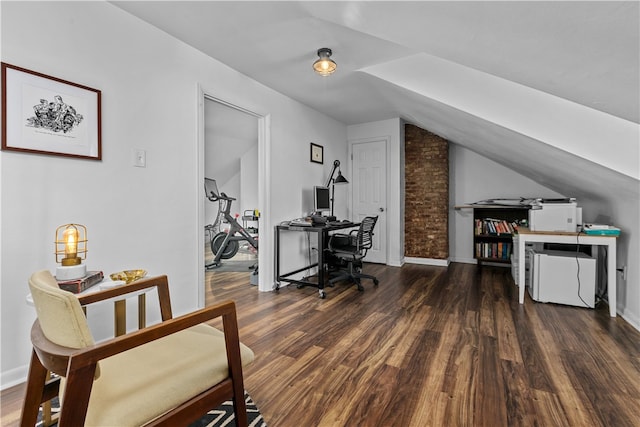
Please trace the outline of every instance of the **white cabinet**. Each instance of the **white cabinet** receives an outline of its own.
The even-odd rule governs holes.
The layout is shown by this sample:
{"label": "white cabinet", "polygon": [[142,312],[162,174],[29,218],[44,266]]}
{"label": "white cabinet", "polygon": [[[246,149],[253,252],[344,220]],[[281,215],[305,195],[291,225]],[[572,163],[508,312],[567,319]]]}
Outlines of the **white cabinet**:
{"label": "white cabinet", "polygon": [[543,251],[530,250],[529,260],[530,264],[527,288],[533,300],[541,302],[547,302],[593,308],[595,304],[596,259],[580,252],[547,250]]}

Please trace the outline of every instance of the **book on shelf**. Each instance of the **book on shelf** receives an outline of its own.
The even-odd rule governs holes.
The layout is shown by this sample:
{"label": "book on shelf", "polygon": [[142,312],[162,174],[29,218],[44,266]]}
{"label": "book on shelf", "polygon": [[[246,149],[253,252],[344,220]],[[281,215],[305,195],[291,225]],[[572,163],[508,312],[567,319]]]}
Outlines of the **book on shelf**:
{"label": "book on shelf", "polygon": [[483,218],[485,219],[475,219],[475,235],[494,234],[512,234],[516,233],[519,225],[517,221],[510,221],[499,219]]}
{"label": "book on shelf", "polygon": [[88,271],[84,277],[76,279],[68,280],[57,280],[58,284],[61,289],[74,293],[79,293],[99,283],[103,280],[104,276],[103,271]]}
{"label": "book on shelf", "polygon": [[475,247],[476,253],[476,258],[494,259],[498,260],[509,261],[512,251],[512,244],[507,242],[499,242],[495,243],[485,242],[478,242]]}

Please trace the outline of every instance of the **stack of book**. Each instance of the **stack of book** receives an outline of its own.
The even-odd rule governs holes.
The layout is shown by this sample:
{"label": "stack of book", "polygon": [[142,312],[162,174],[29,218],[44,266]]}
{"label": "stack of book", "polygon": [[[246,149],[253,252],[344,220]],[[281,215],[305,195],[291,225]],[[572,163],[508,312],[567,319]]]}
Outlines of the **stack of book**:
{"label": "stack of book", "polygon": [[507,242],[478,242],[475,249],[476,251],[476,258],[490,258],[498,260],[502,260],[506,261],[509,260],[512,252],[512,244]]}
{"label": "stack of book", "polygon": [[58,284],[61,289],[74,293],[79,293],[99,283],[103,280],[104,276],[102,271],[88,271],[84,277],[78,279],[68,280],[63,280],[65,281],[58,280]]}
{"label": "stack of book", "polygon": [[620,229],[616,227],[608,225],[590,224],[585,224],[583,231],[586,234],[591,235],[614,236],[620,236]]}
{"label": "stack of book", "polygon": [[510,221],[498,219],[484,218],[486,219],[475,219],[475,235],[494,234],[513,234],[517,231],[518,225],[518,221]]}

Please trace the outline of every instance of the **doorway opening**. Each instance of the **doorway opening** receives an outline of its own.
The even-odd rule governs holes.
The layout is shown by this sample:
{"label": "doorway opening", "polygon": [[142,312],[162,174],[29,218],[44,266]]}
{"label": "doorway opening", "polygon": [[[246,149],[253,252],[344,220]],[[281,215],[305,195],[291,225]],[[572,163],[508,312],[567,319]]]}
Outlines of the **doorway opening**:
{"label": "doorway opening", "polygon": [[[198,253],[200,270],[199,277],[200,286],[198,300],[199,306],[205,306],[206,282],[209,282],[208,276],[239,269],[244,265],[244,271],[238,271],[238,275],[245,275],[247,284],[258,285],[256,290],[269,290],[259,278],[266,276],[261,267],[257,269],[258,274],[253,275],[254,270],[247,267],[269,263],[264,262],[268,253],[263,254],[245,241],[234,241],[238,246],[237,254],[225,253],[225,259],[220,259],[219,269],[207,269],[215,255],[213,251],[213,241],[217,233],[228,231],[230,224],[219,211],[221,204],[207,197],[204,188],[205,179],[209,182],[214,179],[220,192],[235,200],[224,206],[235,220],[259,240],[260,225],[268,219],[268,205],[267,201],[268,178],[266,174],[266,157],[268,141],[268,116],[263,116],[253,111],[216,98],[201,90],[199,94],[199,169],[198,173],[199,197],[199,244]],[[261,240],[268,249],[269,237]],[[222,240],[218,239],[218,247]]]}
{"label": "doorway opening", "polygon": [[215,194],[209,189],[206,194],[209,202],[205,204],[205,266],[207,273],[226,272],[244,273],[250,276],[252,284],[257,284],[258,244],[259,233],[258,222],[259,217],[258,200],[258,117],[250,113],[205,97],[204,113],[205,117],[205,133],[204,162],[205,189],[208,181],[215,189]]}

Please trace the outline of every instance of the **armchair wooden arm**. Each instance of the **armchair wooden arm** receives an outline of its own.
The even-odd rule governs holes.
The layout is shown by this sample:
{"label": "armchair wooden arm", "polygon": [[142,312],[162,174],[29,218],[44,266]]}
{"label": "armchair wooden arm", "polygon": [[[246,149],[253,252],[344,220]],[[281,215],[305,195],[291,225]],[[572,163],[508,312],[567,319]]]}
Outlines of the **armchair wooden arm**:
{"label": "armchair wooden arm", "polygon": [[101,342],[92,346],[80,349],[74,349],[58,345],[48,340],[42,331],[38,319],[34,322],[31,332],[31,338],[34,349],[40,358],[42,365],[50,371],[61,376],[66,377],[72,365],[77,368],[89,365],[95,365],[98,361],[158,339],[217,318],[222,317],[228,359],[234,358],[238,360],[240,355],[239,344],[239,337],[235,307],[235,303],[231,301],[226,301],[219,304],[202,309],[152,326]]}
{"label": "armchair wooden arm", "polygon": [[121,286],[93,293],[82,295],[77,295],[79,302],[83,306],[102,301],[133,293],[153,287],[157,288],[160,307],[161,317],[163,321],[172,318],[172,311],[171,307],[168,280],[167,275],[155,276],[157,277],[144,278],[134,282]]}

